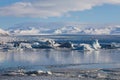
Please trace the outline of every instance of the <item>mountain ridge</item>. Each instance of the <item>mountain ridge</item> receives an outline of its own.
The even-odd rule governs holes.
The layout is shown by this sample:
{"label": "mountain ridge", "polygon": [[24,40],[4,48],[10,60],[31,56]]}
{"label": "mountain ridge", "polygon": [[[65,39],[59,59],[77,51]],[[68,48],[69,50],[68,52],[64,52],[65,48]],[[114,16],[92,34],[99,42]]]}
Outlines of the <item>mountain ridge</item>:
{"label": "mountain ridge", "polygon": [[27,22],[29,23],[23,23],[14,25],[14,26],[7,29],[7,30],[10,34],[21,35],[32,35],[47,34],[74,34],[89,35],[87,34],[92,35],[120,35],[120,25],[114,24],[89,24],[73,23],[60,23],[54,22],[44,23],[40,22],[42,23],[39,23],[35,22],[37,23],[31,22],[32,23]]}

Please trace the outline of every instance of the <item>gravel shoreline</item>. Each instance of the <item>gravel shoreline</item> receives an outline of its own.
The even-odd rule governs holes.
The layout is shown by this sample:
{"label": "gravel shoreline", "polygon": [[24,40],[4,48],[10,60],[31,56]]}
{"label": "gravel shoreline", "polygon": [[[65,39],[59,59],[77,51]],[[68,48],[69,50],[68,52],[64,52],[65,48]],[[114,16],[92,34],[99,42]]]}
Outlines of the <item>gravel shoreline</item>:
{"label": "gravel shoreline", "polygon": [[120,80],[120,68],[116,68],[114,69],[86,69],[82,70],[76,69],[56,69],[46,72],[39,71],[39,72],[35,71],[25,72],[27,73],[23,72],[15,72],[17,73],[13,72],[15,73],[11,72],[13,73],[1,74],[0,76],[0,80]]}

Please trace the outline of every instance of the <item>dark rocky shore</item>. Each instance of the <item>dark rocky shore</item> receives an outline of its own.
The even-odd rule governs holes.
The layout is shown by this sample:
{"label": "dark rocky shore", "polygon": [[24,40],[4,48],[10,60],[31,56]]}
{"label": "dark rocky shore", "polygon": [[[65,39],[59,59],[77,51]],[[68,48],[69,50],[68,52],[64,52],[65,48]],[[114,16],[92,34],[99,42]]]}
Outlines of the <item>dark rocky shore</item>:
{"label": "dark rocky shore", "polygon": [[26,72],[23,70],[16,71],[12,72],[4,73],[0,75],[0,80],[120,80],[120,68],[117,68],[113,69],[86,69],[82,70],[76,69],[58,69],[54,70],[56,69],[49,71],[30,71]]}

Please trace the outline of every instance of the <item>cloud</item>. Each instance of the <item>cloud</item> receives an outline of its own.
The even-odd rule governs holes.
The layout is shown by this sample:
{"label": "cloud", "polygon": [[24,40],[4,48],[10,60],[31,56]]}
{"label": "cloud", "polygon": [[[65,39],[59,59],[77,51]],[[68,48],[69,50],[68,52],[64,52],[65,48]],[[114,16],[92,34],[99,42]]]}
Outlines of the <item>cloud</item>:
{"label": "cloud", "polygon": [[69,13],[70,12],[78,11],[82,11],[91,9],[96,6],[99,6],[105,4],[120,4],[120,0],[21,0],[21,2],[17,2],[10,5],[0,7],[0,15],[3,16],[11,16],[26,17],[38,17],[42,18],[53,17],[58,17]]}

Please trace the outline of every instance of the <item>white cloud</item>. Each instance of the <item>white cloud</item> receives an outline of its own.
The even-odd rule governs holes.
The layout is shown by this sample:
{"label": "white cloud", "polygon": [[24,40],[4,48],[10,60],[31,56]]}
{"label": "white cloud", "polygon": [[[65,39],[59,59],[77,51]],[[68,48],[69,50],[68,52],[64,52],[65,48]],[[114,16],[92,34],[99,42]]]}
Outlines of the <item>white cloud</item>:
{"label": "white cloud", "polygon": [[22,17],[20,16],[25,17],[23,16],[32,17],[38,17],[45,18],[50,17],[61,16],[68,13],[68,12],[73,11],[81,11],[91,9],[95,6],[98,6],[104,4],[120,4],[120,0],[21,0],[21,2],[17,2],[10,5],[5,6],[1,7],[0,8],[0,15],[3,16],[18,16]]}

